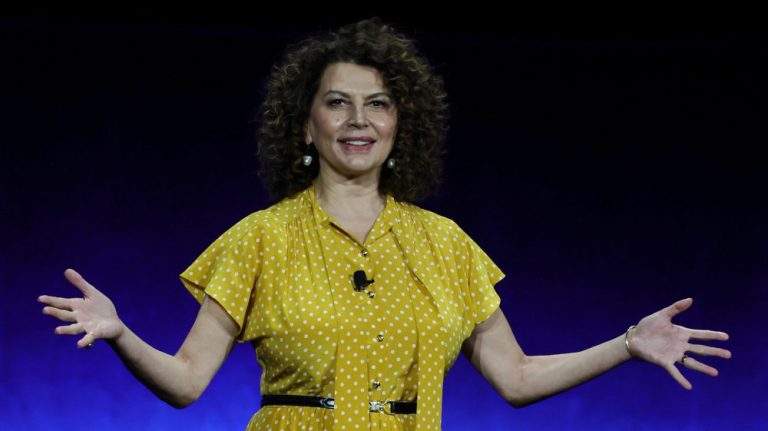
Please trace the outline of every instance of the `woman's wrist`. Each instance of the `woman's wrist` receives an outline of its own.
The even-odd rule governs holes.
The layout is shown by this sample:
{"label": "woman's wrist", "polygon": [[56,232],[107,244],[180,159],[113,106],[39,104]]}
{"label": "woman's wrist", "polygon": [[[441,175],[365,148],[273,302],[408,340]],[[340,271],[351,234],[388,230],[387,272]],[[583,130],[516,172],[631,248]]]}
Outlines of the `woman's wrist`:
{"label": "woman's wrist", "polygon": [[110,345],[117,348],[120,344],[125,342],[126,337],[130,331],[130,330],[118,316],[116,319],[116,325],[117,327],[113,334],[109,334],[111,335],[103,339]]}
{"label": "woman's wrist", "polygon": [[633,324],[626,330],[624,338],[624,343],[627,351],[630,357],[630,358],[634,359],[637,358],[630,345],[630,339],[632,336],[636,327],[637,326]]}

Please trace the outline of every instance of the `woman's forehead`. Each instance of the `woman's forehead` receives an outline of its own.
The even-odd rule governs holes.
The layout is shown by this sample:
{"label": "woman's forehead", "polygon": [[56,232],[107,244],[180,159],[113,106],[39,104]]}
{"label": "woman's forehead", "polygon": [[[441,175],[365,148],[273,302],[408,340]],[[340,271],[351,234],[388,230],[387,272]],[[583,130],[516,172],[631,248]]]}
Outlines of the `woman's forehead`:
{"label": "woman's forehead", "polygon": [[332,63],[326,67],[320,80],[319,93],[323,94],[330,91],[351,92],[357,93],[362,92],[374,93],[386,91],[382,74],[374,67],[370,66],[366,66],[350,63]]}

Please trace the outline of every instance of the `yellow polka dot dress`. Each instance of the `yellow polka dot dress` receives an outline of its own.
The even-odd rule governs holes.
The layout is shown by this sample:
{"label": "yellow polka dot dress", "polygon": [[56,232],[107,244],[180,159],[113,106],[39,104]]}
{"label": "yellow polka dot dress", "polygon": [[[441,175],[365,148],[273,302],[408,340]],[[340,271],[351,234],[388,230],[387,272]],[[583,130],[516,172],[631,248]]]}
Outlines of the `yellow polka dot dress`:
{"label": "yellow polka dot dress", "polygon": [[[399,430],[440,431],[443,379],[475,325],[490,316],[499,307],[499,298],[493,287],[504,275],[480,248],[453,221],[391,197],[362,245],[351,237],[319,207],[311,187],[293,197],[244,218],[215,241],[180,275],[183,283],[199,302],[207,295],[221,304],[239,326],[238,341],[251,341],[262,369],[261,394],[334,397],[336,409],[290,406],[267,406],[258,410],[248,425],[248,430]],[[369,411],[370,401],[417,401],[417,414],[393,414]],[[362,270],[373,283],[362,290],[355,290],[353,273]]]}

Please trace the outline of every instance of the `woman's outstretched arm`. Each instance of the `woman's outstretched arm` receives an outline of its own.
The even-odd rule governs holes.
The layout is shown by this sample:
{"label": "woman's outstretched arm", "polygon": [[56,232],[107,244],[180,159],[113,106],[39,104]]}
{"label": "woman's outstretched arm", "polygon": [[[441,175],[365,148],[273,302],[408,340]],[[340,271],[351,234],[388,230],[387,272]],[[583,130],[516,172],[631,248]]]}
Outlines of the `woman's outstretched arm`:
{"label": "woman's outstretched arm", "polygon": [[585,350],[573,353],[539,356],[526,356],[519,346],[503,313],[500,309],[484,322],[478,325],[463,346],[463,352],[473,364],[504,398],[514,406],[523,407],[576,386],[602,374],[634,357],[662,366],[684,389],[691,389],[691,385],[674,364],[685,357],[682,366],[713,376],[717,376],[717,370],[686,354],[730,358],[731,354],[728,350],[699,344],[691,344],[691,340],[728,340],[728,335],[722,332],[688,329],[671,323],[673,317],[690,307],[692,301],[689,297],[642,319],[628,334],[625,342],[625,334]]}
{"label": "woman's outstretched arm", "polygon": [[129,370],[145,385],[161,399],[178,408],[185,407],[195,401],[207,386],[231,350],[238,331],[237,325],[227,313],[216,301],[206,296],[191,330],[175,355],[169,355],[154,348],[142,340],[121,321],[111,300],[73,270],[69,269],[65,273],[66,279],[81,291],[83,298],[63,298],[44,295],[39,297],[39,301],[44,304],[43,312],[69,324],[56,327],[55,334],[72,335],[85,334],[76,342],[79,348],[87,347],[100,338],[106,340]]}

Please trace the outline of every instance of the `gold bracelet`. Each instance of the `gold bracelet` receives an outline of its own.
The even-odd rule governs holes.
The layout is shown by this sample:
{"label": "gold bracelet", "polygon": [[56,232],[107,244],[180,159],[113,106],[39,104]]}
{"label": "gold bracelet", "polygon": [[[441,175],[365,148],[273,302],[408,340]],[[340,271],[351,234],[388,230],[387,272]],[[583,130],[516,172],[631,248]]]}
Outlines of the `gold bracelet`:
{"label": "gold bracelet", "polygon": [[631,358],[635,358],[635,356],[632,352],[629,345],[629,332],[636,328],[636,325],[631,325],[629,327],[625,333],[625,338],[624,340],[626,348]]}

